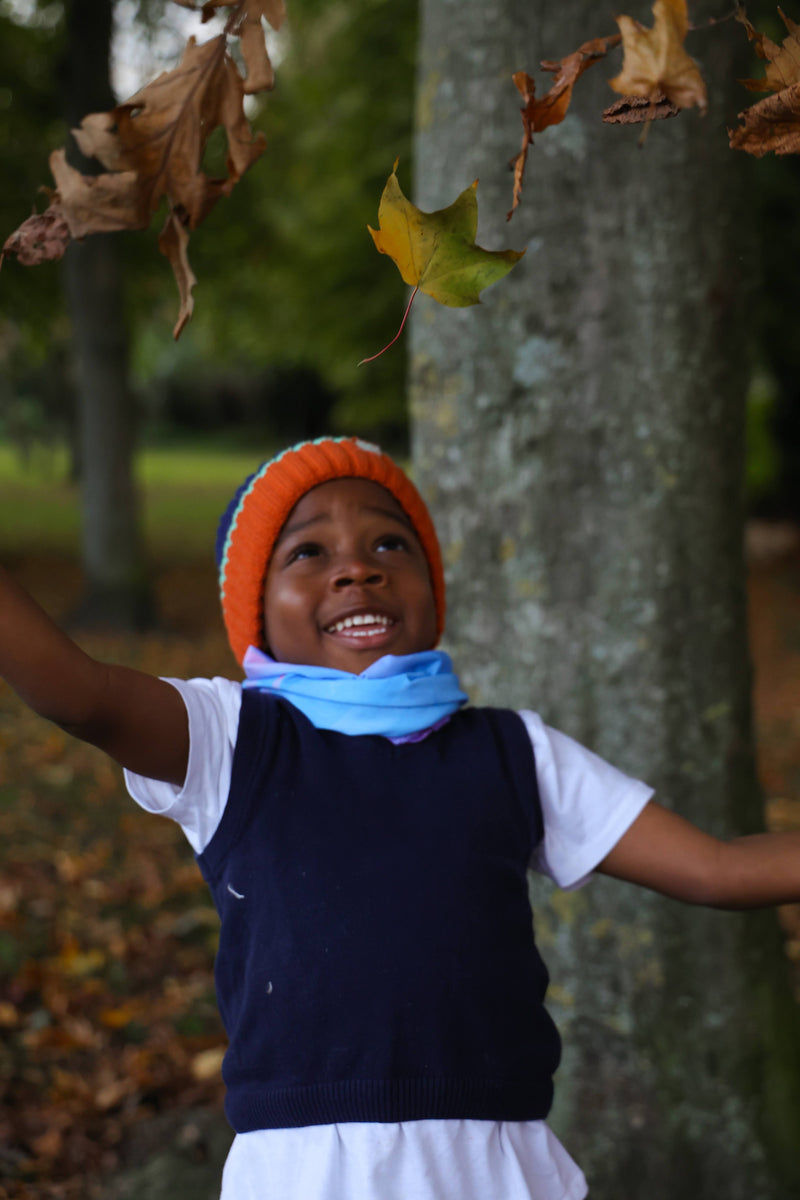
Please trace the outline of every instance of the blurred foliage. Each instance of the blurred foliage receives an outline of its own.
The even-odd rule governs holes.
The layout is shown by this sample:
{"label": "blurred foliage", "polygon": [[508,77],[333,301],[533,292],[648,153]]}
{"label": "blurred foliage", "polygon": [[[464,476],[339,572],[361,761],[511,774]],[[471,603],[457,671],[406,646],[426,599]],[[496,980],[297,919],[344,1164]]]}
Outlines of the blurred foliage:
{"label": "blurred foliage", "polygon": [[772,493],[782,468],[780,450],[773,433],[773,428],[776,400],[776,390],[773,377],[757,371],[752,379],[747,398],[747,421],[746,432],[748,449],[746,483],[749,507],[758,509]]}
{"label": "blurred foliage", "polygon": [[[0,176],[4,182],[0,194],[0,242],[37,207],[44,208],[47,200],[37,197],[42,184],[50,182],[46,154],[65,139],[66,129],[59,115],[58,90],[56,66],[61,49],[61,26],[51,18],[23,26],[12,20],[6,7],[0,0]],[[23,369],[22,364],[46,362],[55,341],[66,344],[67,331],[60,291],[60,272],[57,264],[49,264],[36,271],[26,270],[14,262],[5,264],[2,275],[2,306],[0,310],[0,362],[13,376]]]}
{"label": "blurred foliage", "polygon": [[[252,120],[267,135],[268,147],[262,159],[193,239],[191,258],[198,278],[197,305],[186,346],[207,361],[260,367],[281,361],[315,368],[339,397],[334,414],[337,424],[361,429],[404,423],[405,357],[402,348],[360,371],[357,362],[385,345],[398,328],[407,291],[377,255],[365,227],[376,220],[379,197],[396,156],[410,172],[416,25],[414,4],[399,6],[383,0],[292,0],[284,56],[277,69],[277,87]],[[150,337],[163,339],[164,319]]]}

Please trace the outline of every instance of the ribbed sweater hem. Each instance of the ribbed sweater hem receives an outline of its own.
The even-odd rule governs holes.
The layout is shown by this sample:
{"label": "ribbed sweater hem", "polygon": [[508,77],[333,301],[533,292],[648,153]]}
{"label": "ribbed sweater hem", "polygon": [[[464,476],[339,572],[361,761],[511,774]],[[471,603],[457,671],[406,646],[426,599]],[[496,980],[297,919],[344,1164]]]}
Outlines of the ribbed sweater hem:
{"label": "ribbed sweater hem", "polygon": [[280,1088],[230,1083],[225,1105],[228,1119],[236,1132],[243,1133],[263,1129],[352,1122],[397,1122],[426,1119],[525,1120],[545,1119],[552,1103],[553,1086],[550,1080],[538,1087],[529,1079],[512,1081],[502,1080],[421,1077],[389,1080],[352,1080]]}

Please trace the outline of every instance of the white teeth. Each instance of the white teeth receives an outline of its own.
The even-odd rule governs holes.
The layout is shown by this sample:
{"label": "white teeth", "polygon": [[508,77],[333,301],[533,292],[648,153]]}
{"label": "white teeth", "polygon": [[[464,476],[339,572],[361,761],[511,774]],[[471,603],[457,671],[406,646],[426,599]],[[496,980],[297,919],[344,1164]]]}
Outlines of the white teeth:
{"label": "white teeth", "polygon": [[[326,628],[328,632],[336,633],[359,626],[375,626],[386,627],[393,623],[390,618],[383,615],[375,614],[357,614],[353,616],[345,618]],[[371,631],[365,629],[361,635],[365,635]]]}

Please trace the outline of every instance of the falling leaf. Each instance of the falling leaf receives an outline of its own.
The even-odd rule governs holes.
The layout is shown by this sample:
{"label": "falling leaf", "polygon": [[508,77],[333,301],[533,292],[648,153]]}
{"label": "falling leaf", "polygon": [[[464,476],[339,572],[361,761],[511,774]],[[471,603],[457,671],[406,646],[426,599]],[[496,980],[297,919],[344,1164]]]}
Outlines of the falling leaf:
{"label": "falling leaf", "polygon": [[379,231],[368,228],[378,250],[392,258],[406,283],[417,287],[445,306],[462,307],[479,303],[479,292],[506,276],[525,251],[488,251],[476,245],[478,211],[476,193],[477,181],[463,191],[449,207],[430,213],[424,212],[407,200],[398,184],[396,165],[384,189],[379,206]]}
{"label": "falling leaf", "polygon": [[16,256],[21,264],[27,266],[39,265],[47,261],[57,261],[63,256],[71,239],[69,227],[60,204],[53,203],[42,214],[33,214],[8,238],[3,246],[0,261],[7,254]]}
{"label": "falling leaf", "polygon": [[[199,45],[190,37],[179,66],[161,75],[110,112],[88,114],[73,134],[83,155],[100,161],[106,172],[87,176],[70,166],[62,149],[51,154],[50,165],[57,187],[47,212],[25,223],[7,241],[3,252],[15,254],[25,265],[62,257],[69,237],[79,240],[92,233],[146,229],[166,197],[170,212],[158,244],[172,264],[182,301],[174,335],[178,336],[192,312],[191,291],[195,281],[187,259],[188,231],[197,228],[221,197],[227,195],[266,147],[263,135],[254,136],[244,112],[244,95],[272,86],[272,70],[267,53],[262,17],[278,28],[285,14],[283,0],[242,0],[237,5],[204,4],[203,15],[212,15],[216,7],[233,7],[226,32]],[[227,138],[226,174],[220,178],[208,177],[201,165],[209,137],[221,127]],[[244,80],[228,50],[228,36],[240,34],[247,76]]]}
{"label": "falling leaf", "polygon": [[758,158],[769,152],[783,155],[800,153],[800,83],[796,83],[758,102],[738,115],[744,124],[729,132],[729,144],[732,149],[742,150]]}
{"label": "falling leaf", "polygon": [[772,93],[739,114],[742,125],[728,132],[730,148],[742,150],[758,158],[769,152],[781,155],[800,153],[800,27],[779,11],[788,31],[788,35],[780,47],[764,35],[757,32],[743,13],[737,14],[744,25],[758,55],[768,63],[764,79],[742,81],[750,90],[767,91]]}
{"label": "falling leaf", "polygon": [[583,72],[605,55],[611,47],[619,44],[622,35],[618,34],[594,39],[583,44],[575,51],[558,61],[545,60],[540,63],[541,69],[557,73],[547,95],[537,101],[535,97],[535,81],[527,72],[519,71],[511,77],[523,98],[524,106],[521,110],[523,126],[523,140],[520,152],[512,161],[514,172],[513,204],[506,218],[510,219],[520,201],[528,149],[533,140],[533,134],[563,121],[571,101],[573,87]]}
{"label": "falling leaf", "polygon": [[671,117],[678,115],[680,110],[661,93],[651,100],[644,97],[624,96],[605,109],[602,115],[603,122],[610,124],[638,124]]}
{"label": "falling leaf", "polygon": [[392,258],[406,283],[414,287],[399,328],[394,338],[378,353],[361,361],[360,366],[379,357],[397,341],[403,330],[415,296],[420,289],[442,304],[454,307],[463,307],[480,303],[479,292],[505,276],[526,251],[488,251],[476,245],[477,223],[477,180],[460,194],[448,208],[429,213],[419,210],[403,194],[396,176],[397,161],[384,188],[379,207],[379,231],[367,226],[378,251]]}
{"label": "falling leaf", "polygon": [[800,26],[791,20],[778,7],[778,11],[789,33],[780,47],[767,36],[757,31],[748,19],[743,9],[737,9],[735,16],[745,27],[749,38],[754,44],[757,55],[767,63],[765,78],[759,79],[750,79],[741,81],[748,89],[759,92],[777,92],[792,84],[800,81]]}
{"label": "falling leaf", "polygon": [[169,259],[179,289],[180,305],[178,320],[173,330],[173,337],[177,340],[183,328],[192,315],[194,304],[192,293],[196,280],[189,263],[187,251],[189,236],[183,223],[173,210],[169,215],[159,237],[159,250]]}
{"label": "falling leaf", "polygon": [[[200,45],[190,38],[178,68],[164,73],[110,113],[87,116],[74,134],[84,155],[97,158],[114,176],[95,178],[111,182],[121,177],[120,190],[127,195],[126,173],[131,170],[137,176],[135,209],[151,218],[165,195],[185,216],[190,229],[197,227],[221,196],[230,193],[235,183],[266,147],[263,136],[254,137],[243,112],[243,83],[235,64],[227,53],[224,35]],[[227,177],[211,179],[200,168],[207,139],[216,127],[222,126],[228,139]],[[122,223],[119,228],[135,226]]]}
{"label": "falling leaf", "polygon": [[638,96],[652,100],[661,92],[679,109],[698,106],[703,113],[708,108],[705,85],[695,62],[686,52],[683,45],[688,29],[687,0],[656,0],[652,9],[655,19],[654,28],[648,29],[632,18],[622,15],[616,18],[622,35],[624,54],[622,71],[610,81],[610,86],[623,96]]}

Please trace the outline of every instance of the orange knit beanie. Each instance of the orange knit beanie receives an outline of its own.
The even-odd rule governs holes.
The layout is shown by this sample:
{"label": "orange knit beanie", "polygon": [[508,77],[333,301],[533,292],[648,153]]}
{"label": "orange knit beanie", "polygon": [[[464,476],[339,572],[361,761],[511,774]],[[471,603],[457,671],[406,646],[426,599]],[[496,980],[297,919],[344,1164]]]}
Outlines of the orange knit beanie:
{"label": "orange knit beanie", "polygon": [[442,634],[445,610],[445,586],[439,542],[427,507],[409,477],[377,447],[356,438],[325,438],[295,445],[264,464],[241,485],[221,519],[217,536],[216,551],[223,616],[232,651],[240,664],[249,645],[263,648],[263,596],[267,569],[276,539],[294,506],[311,489],[335,478],[362,478],[381,485],[395,498],[413,525],[427,559],[431,577],[437,620],[437,639]]}

